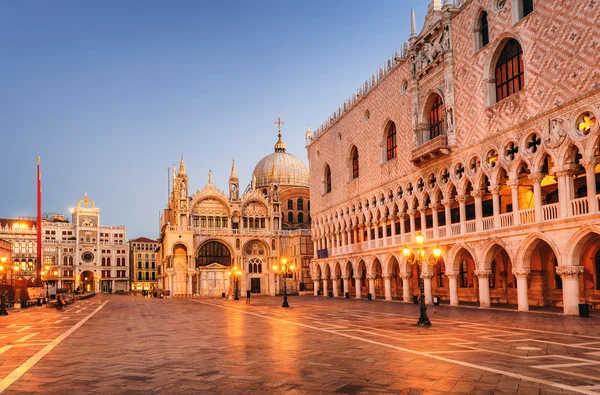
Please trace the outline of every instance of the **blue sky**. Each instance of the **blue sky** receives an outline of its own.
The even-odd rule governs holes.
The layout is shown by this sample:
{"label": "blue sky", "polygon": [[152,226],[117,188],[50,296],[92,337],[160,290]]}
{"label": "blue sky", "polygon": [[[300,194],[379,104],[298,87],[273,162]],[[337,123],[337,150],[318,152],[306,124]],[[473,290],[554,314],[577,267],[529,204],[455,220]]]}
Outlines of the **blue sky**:
{"label": "blue sky", "polygon": [[35,216],[36,156],[42,157],[43,211],[64,213],[87,193],[101,210],[101,224],[128,226],[128,237],[158,237],[158,213],[165,207],[167,194],[167,168],[184,154],[191,192],[203,188],[211,168],[215,185],[226,191],[233,156],[243,188],[249,183],[254,166],[262,157],[272,152],[277,132],[272,123],[280,111],[286,124],[282,132],[289,151],[307,162],[303,136],[308,124],[315,129],[409,37],[411,7],[415,8],[419,30],[429,3],[425,0],[365,1],[132,1],[37,1],[0,1],[0,133],[2,137],[0,217]]}

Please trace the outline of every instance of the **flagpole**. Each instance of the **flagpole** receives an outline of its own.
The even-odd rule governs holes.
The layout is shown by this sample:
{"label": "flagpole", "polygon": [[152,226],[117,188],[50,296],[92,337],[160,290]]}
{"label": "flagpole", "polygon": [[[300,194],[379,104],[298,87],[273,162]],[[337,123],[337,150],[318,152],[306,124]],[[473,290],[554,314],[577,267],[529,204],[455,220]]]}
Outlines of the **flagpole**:
{"label": "flagpole", "polygon": [[42,231],[41,227],[42,203],[41,171],[40,170],[40,157],[37,157],[37,218],[37,247],[36,262],[37,260],[36,269],[36,281],[37,285],[41,284],[42,253]]}

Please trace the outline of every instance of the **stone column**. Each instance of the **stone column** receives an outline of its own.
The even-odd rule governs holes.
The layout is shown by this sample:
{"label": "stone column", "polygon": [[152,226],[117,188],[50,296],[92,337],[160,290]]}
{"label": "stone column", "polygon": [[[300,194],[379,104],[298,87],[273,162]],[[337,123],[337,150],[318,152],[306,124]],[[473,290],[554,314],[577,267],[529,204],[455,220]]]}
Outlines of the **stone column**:
{"label": "stone column", "polygon": [[428,207],[430,207],[432,211],[433,232],[433,238],[436,239],[439,237],[438,228],[438,211],[437,211],[439,207],[437,204],[432,204]]}
{"label": "stone column", "polygon": [[323,289],[323,296],[326,297],[328,296],[328,285],[327,287],[328,278],[325,276],[322,277]]}
{"label": "stone column", "polygon": [[350,278],[351,277],[346,276],[344,277],[342,277],[343,283],[343,289],[344,295],[343,295],[345,298],[346,293],[349,293],[349,289],[350,283],[349,284]]}
{"label": "stone column", "polygon": [[411,238],[411,242],[415,240],[415,218],[416,210],[414,209],[409,209],[408,212],[410,219],[410,228]]}
{"label": "stone column", "polygon": [[584,159],[580,160],[580,164],[585,168],[586,174],[586,181],[588,204],[590,213],[594,213],[598,212],[598,204],[596,201],[596,194],[599,192],[596,190],[595,175],[595,167],[598,162],[595,158],[593,159]]}
{"label": "stone column", "polygon": [[579,313],[578,305],[580,302],[579,279],[580,274],[582,274],[584,270],[583,266],[556,266],[556,273],[562,278],[563,292],[563,297],[564,315],[578,315]]}
{"label": "stone column", "polygon": [[387,236],[388,238],[387,231],[387,221],[385,218],[382,222],[382,228],[383,234],[384,246],[387,245]]}
{"label": "stone column", "polygon": [[376,298],[375,279],[376,277],[373,275],[367,276],[369,288],[369,293],[370,293],[373,300],[377,299]]}
{"label": "stone column", "polygon": [[453,306],[457,306],[459,305],[458,296],[458,285],[457,281],[458,273],[453,271],[451,272],[446,272],[446,276],[448,277],[449,281],[449,287],[450,305]]}
{"label": "stone column", "polygon": [[490,298],[489,277],[491,274],[491,270],[475,270],[474,274],[478,279],[479,291],[480,307],[486,308],[490,307],[491,303]]}
{"label": "stone column", "polygon": [[385,294],[385,300],[388,301],[392,300],[391,289],[391,274],[385,274],[382,276],[384,280]]}
{"label": "stone column", "polygon": [[455,199],[459,202],[460,220],[460,233],[462,234],[466,234],[466,202],[467,196],[465,195],[458,195]]}
{"label": "stone column", "polygon": [[398,217],[395,215],[391,215],[390,218],[391,233],[392,241],[392,245],[396,244],[395,243],[395,241],[396,231],[395,222]]}
{"label": "stone column", "polygon": [[545,175],[541,173],[535,173],[528,176],[529,180],[532,181],[533,185],[534,200],[535,216],[536,222],[541,222],[543,219],[542,205],[542,201],[541,182]]}
{"label": "stone column", "polygon": [[367,240],[369,243],[368,247],[370,247],[370,242],[372,239],[371,227],[371,223],[366,223],[365,226],[365,228],[367,232]]}
{"label": "stone column", "polygon": [[470,195],[474,197],[475,206],[476,226],[476,231],[480,231],[483,230],[483,222],[482,201],[482,197],[484,194],[484,190],[473,190]]}
{"label": "stone column", "polygon": [[425,236],[427,227],[426,224],[426,212],[428,208],[429,207],[420,207],[419,209],[420,213],[421,225],[421,232],[423,236]]}
{"label": "stone column", "polygon": [[501,227],[500,214],[500,199],[499,194],[503,186],[495,185],[491,186],[487,189],[492,193],[493,201],[493,206],[494,228],[498,229]]}
{"label": "stone column", "polygon": [[512,180],[512,179],[507,182],[507,185],[511,188],[512,200],[513,226],[519,225],[520,221],[519,214],[519,193],[518,195],[519,181],[517,180]]}
{"label": "stone column", "polygon": [[445,213],[446,229],[446,237],[451,236],[451,227],[452,223],[451,218],[451,208],[452,200],[450,199],[446,199],[441,202],[444,206]]}
{"label": "stone column", "polygon": [[320,277],[314,277],[312,278],[313,282],[314,292],[314,296],[317,296],[318,294],[319,289]]}
{"label": "stone column", "polygon": [[422,271],[421,273],[421,277],[423,280],[424,289],[425,303],[428,304],[433,304],[432,293],[431,278],[433,277],[433,273],[431,272],[426,272]]}
{"label": "stone column", "polygon": [[410,278],[411,274],[409,273],[402,273],[401,275],[403,286],[402,284],[403,290],[403,301],[407,303],[411,301],[410,292]]}
{"label": "stone column", "polygon": [[339,296],[339,292],[338,288],[339,284],[339,278],[336,274],[336,276],[332,276],[333,290],[333,295],[334,297],[338,297]]}
{"label": "stone column", "polygon": [[355,281],[356,299],[361,299],[361,294],[362,290],[361,283],[361,276],[359,275],[355,275],[357,276],[354,276]]}
{"label": "stone column", "polygon": [[513,273],[517,279],[518,304],[518,311],[529,311],[528,294],[528,281],[529,269],[513,269]]}
{"label": "stone column", "polygon": [[403,235],[406,233],[405,224],[405,214],[406,213],[402,212],[398,214],[398,218],[400,222],[400,234]]}

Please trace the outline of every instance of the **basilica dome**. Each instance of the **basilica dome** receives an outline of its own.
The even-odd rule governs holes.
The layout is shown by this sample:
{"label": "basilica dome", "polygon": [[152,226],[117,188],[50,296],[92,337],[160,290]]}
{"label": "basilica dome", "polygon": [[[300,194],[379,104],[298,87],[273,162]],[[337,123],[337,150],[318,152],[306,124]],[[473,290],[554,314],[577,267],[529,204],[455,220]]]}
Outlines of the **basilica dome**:
{"label": "basilica dome", "polygon": [[268,186],[272,184],[277,184],[280,186],[297,186],[309,188],[309,175],[307,167],[302,160],[295,156],[286,152],[286,146],[282,139],[281,133],[279,133],[277,142],[274,147],[275,152],[264,157],[256,166],[253,172],[253,177],[256,181],[256,188],[260,188]]}

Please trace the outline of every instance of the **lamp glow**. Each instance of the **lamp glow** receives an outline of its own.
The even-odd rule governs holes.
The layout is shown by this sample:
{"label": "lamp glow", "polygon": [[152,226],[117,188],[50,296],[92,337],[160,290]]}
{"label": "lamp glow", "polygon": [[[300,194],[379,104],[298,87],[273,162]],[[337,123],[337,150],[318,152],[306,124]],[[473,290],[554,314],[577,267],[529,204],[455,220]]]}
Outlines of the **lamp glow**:
{"label": "lamp glow", "polygon": [[422,234],[418,234],[417,236],[416,234],[416,243],[420,245],[423,244],[424,240],[424,236]]}

